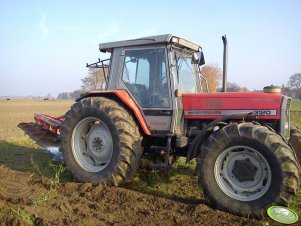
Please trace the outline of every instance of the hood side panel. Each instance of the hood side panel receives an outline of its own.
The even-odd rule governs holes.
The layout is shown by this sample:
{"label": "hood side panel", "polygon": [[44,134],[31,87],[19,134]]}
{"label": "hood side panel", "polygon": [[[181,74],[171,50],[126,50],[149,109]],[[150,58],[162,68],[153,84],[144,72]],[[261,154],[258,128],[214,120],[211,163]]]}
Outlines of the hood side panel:
{"label": "hood side panel", "polygon": [[247,92],[249,93],[217,93],[195,94],[183,94],[183,100],[184,118],[190,118],[211,119],[215,119],[227,115],[237,113],[243,113],[252,112],[259,117],[257,119],[280,119],[282,95],[278,94],[262,93]]}

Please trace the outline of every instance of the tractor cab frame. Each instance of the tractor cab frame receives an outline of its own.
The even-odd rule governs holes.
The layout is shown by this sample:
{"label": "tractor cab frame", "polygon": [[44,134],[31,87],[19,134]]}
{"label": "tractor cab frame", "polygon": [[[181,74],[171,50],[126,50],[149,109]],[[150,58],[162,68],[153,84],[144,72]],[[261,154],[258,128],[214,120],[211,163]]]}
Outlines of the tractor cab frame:
{"label": "tractor cab frame", "polygon": [[[202,89],[207,88],[207,81],[201,76],[199,66],[204,64],[204,57],[201,47],[191,42],[179,37],[171,35],[156,36],[132,40],[106,43],[100,44],[99,48],[101,52],[107,52],[111,53],[110,64],[110,69],[106,75],[106,90],[126,90],[139,109],[143,114],[148,127],[153,135],[157,135],[169,133],[174,134],[181,129],[180,119],[183,117],[183,108],[180,93],[200,93]],[[104,67],[102,60],[94,64],[86,65],[92,67]],[[202,87],[201,80],[205,84]]]}

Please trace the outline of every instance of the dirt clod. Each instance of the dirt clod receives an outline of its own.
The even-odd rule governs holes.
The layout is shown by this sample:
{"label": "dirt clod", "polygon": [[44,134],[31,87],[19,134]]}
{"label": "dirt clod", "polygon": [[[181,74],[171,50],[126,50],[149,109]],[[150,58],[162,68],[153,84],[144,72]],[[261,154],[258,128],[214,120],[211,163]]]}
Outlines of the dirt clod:
{"label": "dirt clod", "polygon": [[81,185],[79,189],[79,192],[82,193],[90,192],[93,188],[93,185],[90,183],[85,183]]}

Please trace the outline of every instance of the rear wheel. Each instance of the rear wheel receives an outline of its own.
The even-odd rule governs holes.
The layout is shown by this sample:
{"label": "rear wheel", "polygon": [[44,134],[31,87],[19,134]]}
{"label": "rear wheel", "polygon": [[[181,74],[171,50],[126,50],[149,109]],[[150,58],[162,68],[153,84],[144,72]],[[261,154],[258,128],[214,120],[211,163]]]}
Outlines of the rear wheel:
{"label": "rear wheel", "polygon": [[285,143],[281,137],[265,127],[251,123],[242,123],[240,124],[230,124],[214,132],[202,145],[200,154],[197,159],[198,163],[199,185],[203,188],[206,199],[208,203],[217,208],[223,210],[239,215],[246,216],[252,216],[260,218],[265,214],[267,208],[274,204],[287,206],[291,202],[297,191],[299,181],[298,164],[294,154],[290,147]]}
{"label": "rear wheel", "polygon": [[64,122],[62,124],[62,134],[63,138],[61,147],[67,167],[70,171],[79,181],[96,183],[103,182],[110,184],[118,185],[122,182],[128,180],[135,172],[139,164],[140,157],[142,153],[142,149],[141,142],[142,138],[140,134],[139,129],[131,115],[124,108],[114,101],[100,97],[98,98],[86,98],[73,105],[71,109],[66,113]]}

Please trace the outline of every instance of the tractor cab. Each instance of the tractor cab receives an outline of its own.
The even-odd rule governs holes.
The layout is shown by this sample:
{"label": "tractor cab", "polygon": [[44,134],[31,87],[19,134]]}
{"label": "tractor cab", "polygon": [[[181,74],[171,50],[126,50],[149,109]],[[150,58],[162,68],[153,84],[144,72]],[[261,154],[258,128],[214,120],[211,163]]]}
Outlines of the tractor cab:
{"label": "tractor cab", "polygon": [[[201,47],[191,42],[179,37],[168,34],[166,35],[155,36],[123,41],[113,42],[100,44],[99,48],[101,52],[111,53],[110,63],[111,67],[106,77],[108,90],[126,90],[144,115],[149,128],[152,133],[158,134],[162,133],[166,134],[166,132],[174,134],[178,127],[175,121],[183,115],[183,110],[181,100],[181,93],[200,93],[203,89],[207,87],[207,82],[201,75],[199,66],[205,63]],[[101,66],[99,61],[97,65],[93,64],[87,66]]]}

